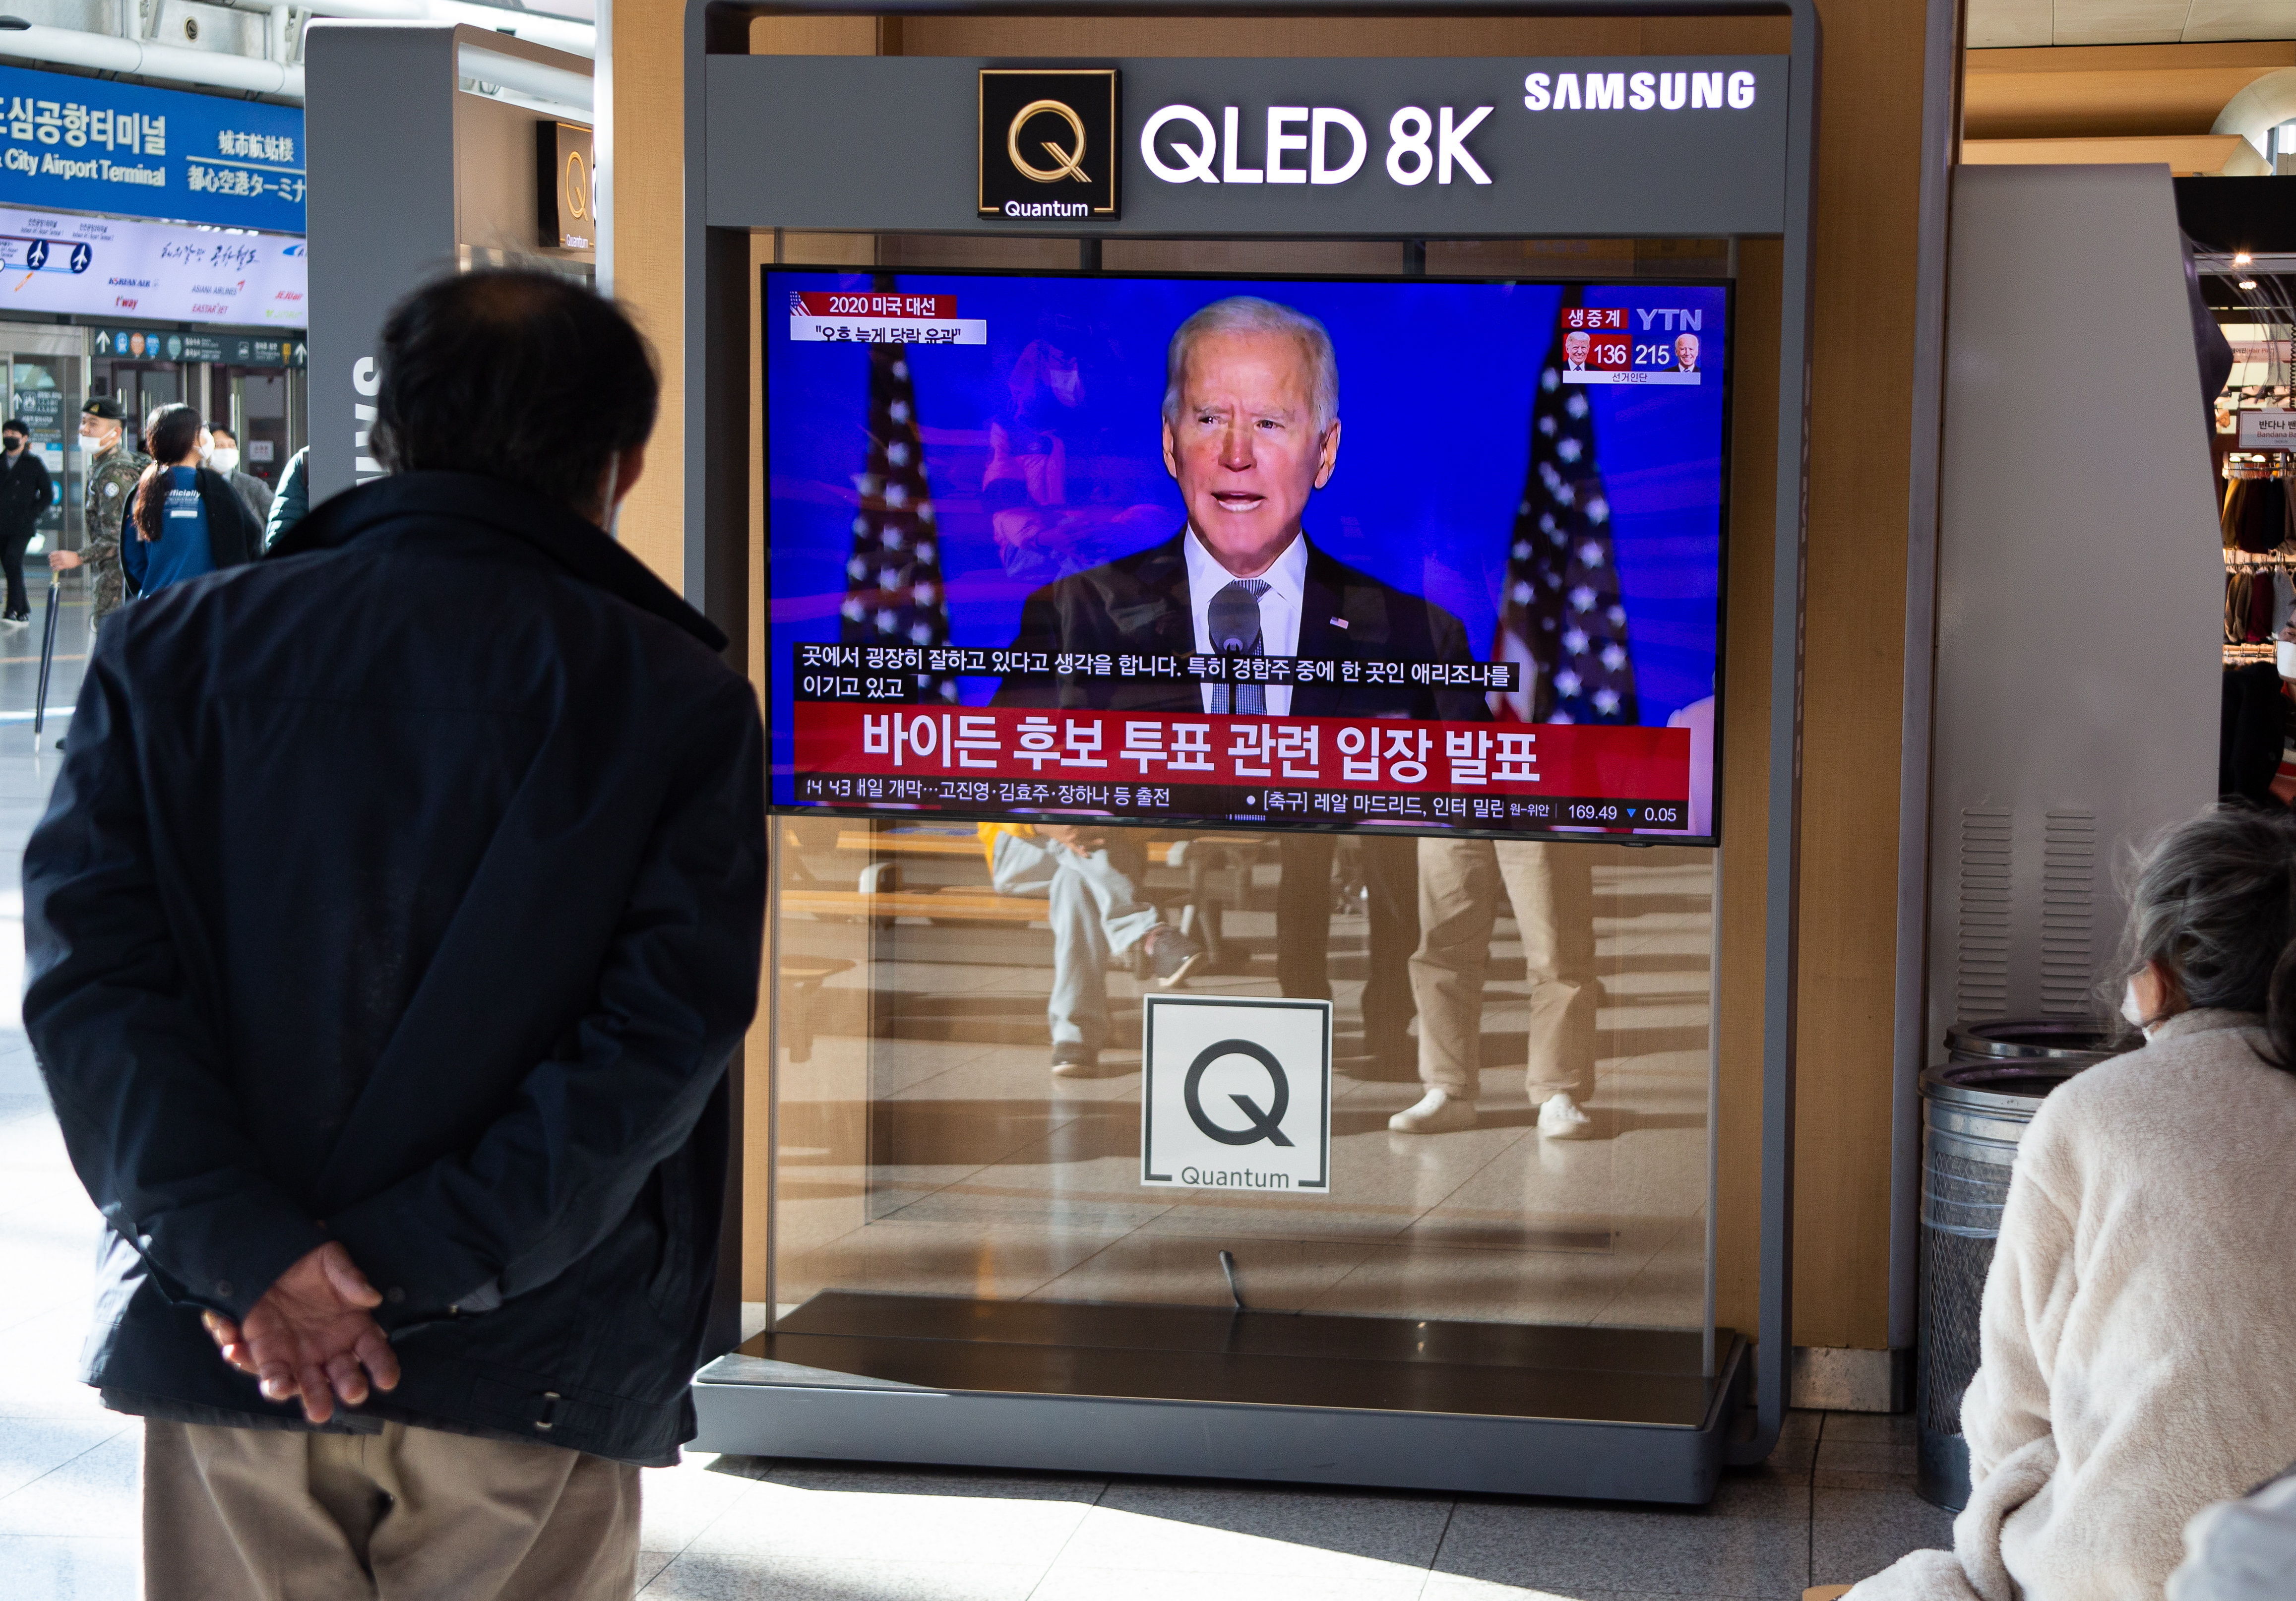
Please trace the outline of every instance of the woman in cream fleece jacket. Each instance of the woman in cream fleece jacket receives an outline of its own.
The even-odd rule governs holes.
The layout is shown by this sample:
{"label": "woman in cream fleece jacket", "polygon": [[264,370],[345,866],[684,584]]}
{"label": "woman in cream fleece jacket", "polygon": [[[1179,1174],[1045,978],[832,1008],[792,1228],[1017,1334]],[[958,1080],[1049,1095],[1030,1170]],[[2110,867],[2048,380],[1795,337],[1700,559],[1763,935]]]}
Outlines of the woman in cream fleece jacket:
{"label": "woman in cream fleece jacket", "polygon": [[1850,1591],[1852,1601],[2154,1601],[2181,1558],[2184,1523],[2208,1503],[2241,1495],[2296,1458],[2296,1077],[2279,1063],[2296,1063],[2296,957],[2289,951],[2296,884],[2296,827],[2262,814],[2220,810],[2182,825],[2151,856],[2132,901],[2129,1012],[2149,1036],[2144,1048],[2088,1069],[2047,1098],[2021,1145],[1982,1302],[1980,1367],[1963,1404],[1974,1493],[1956,1523],[1954,1550],[1916,1552]]}

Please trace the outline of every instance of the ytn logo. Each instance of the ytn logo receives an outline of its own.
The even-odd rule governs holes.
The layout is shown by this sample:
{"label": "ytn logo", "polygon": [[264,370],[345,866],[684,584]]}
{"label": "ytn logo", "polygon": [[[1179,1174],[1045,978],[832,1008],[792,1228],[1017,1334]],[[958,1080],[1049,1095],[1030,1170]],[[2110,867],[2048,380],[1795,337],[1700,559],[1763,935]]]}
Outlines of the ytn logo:
{"label": "ytn logo", "polygon": [[1020,219],[1114,218],[1119,216],[1119,74],[1111,69],[1054,70],[986,69],[979,72],[979,215]]}

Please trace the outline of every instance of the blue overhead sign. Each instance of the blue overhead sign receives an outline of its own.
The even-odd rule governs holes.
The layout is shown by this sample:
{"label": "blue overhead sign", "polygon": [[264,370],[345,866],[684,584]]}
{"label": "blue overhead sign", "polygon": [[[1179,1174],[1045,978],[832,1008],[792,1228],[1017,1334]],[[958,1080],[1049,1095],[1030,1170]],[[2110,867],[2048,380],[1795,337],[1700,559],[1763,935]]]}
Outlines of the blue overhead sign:
{"label": "blue overhead sign", "polygon": [[0,204],[172,220],[299,234],[305,231],[303,113],[295,108],[13,68],[0,68]]}

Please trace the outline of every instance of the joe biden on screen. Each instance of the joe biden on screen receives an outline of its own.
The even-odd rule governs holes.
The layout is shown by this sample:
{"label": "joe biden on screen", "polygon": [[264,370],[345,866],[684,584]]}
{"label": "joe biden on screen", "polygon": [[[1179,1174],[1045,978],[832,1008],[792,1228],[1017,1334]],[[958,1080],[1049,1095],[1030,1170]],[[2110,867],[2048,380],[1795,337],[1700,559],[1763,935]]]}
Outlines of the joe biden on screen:
{"label": "joe biden on screen", "polygon": [[[1162,425],[1163,456],[1186,508],[1186,525],[1165,543],[1056,580],[1026,601],[1013,648],[1030,651],[1297,657],[1312,660],[1463,662],[1473,660],[1462,623],[1443,609],[1339,562],[1317,548],[1302,529],[1308,499],[1333,476],[1341,443],[1336,357],[1329,333],[1316,318],[1264,299],[1240,295],[1207,305],[1183,322],[1168,344]],[[1483,694],[1401,684],[1200,685],[1107,678],[1014,676],[1003,680],[996,705],[1313,716],[1386,716],[1472,720],[1489,717]]]}

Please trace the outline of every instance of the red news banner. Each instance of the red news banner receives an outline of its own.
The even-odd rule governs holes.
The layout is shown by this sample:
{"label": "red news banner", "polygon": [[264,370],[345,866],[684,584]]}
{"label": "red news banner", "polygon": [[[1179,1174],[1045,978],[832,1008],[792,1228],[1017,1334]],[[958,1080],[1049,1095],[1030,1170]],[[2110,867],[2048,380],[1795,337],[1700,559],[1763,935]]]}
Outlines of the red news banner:
{"label": "red news banner", "polygon": [[793,705],[796,797],[801,803],[941,808],[975,811],[1072,809],[1123,815],[1261,817],[1305,821],[1413,821],[1488,828],[1582,827],[1671,831],[1688,827],[1690,736],[1687,729],[1411,721],[1404,719],[872,706],[800,700]]}

